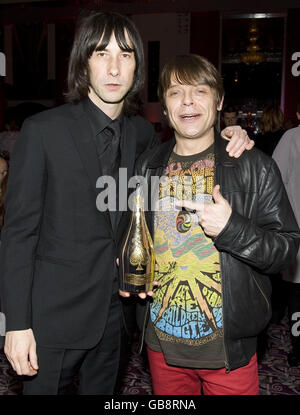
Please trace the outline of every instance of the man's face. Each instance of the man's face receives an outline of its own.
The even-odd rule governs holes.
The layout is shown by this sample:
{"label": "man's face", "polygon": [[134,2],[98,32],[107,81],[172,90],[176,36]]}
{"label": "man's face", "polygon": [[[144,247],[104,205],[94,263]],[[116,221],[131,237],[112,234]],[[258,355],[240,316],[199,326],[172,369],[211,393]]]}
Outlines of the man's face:
{"label": "man's face", "polygon": [[[126,95],[132,86],[134,77],[134,73],[136,64],[135,59],[134,52],[129,52],[121,50],[115,38],[114,34],[112,34],[110,41],[106,48],[100,51],[94,51],[89,60],[90,90],[88,95],[95,104],[106,113],[108,109],[117,105],[121,109]],[[132,47],[131,43],[126,32],[126,39],[129,45]]]}
{"label": "man's face", "polygon": [[236,112],[224,112],[224,116],[223,117],[224,123],[226,127],[230,126],[237,125],[238,115]]}
{"label": "man's face", "polygon": [[199,138],[212,131],[215,122],[216,110],[221,108],[221,103],[217,109],[216,106],[216,100],[214,92],[208,85],[185,85],[179,84],[172,76],[170,86],[166,92],[165,97],[166,115],[167,115],[171,125],[175,131],[175,136],[178,138]]}

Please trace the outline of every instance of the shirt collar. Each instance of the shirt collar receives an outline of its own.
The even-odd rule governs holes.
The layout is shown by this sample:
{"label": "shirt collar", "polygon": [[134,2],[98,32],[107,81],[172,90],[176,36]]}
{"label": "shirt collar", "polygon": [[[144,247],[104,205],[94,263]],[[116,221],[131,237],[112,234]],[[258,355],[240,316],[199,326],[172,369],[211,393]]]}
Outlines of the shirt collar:
{"label": "shirt collar", "polygon": [[[105,128],[107,128],[109,124],[113,122],[113,120],[108,116],[96,105],[95,105],[89,97],[86,97],[83,101],[83,107],[86,114],[90,122],[92,129],[94,137],[95,136],[102,132]],[[123,121],[124,116],[122,111],[120,115],[117,119],[121,122],[121,126]]]}

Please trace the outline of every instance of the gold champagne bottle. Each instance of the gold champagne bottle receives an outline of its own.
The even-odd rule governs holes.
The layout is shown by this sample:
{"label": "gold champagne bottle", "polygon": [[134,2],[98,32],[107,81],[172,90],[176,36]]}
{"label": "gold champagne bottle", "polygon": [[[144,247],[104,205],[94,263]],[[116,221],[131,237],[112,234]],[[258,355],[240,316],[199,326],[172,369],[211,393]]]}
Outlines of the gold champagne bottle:
{"label": "gold champagne bottle", "polygon": [[154,246],[146,221],[144,211],[144,200],[141,187],[138,183],[135,194],[134,206],[129,227],[121,253],[120,270],[120,289],[126,291],[133,293],[147,292],[152,290],[153,286],[155,259]]}

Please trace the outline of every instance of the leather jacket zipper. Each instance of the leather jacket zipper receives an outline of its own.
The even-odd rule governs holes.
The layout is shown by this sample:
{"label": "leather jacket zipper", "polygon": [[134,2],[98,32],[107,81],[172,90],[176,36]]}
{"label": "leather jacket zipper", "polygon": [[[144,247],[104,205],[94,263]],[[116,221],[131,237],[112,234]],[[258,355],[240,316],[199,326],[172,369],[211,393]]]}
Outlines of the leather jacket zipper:
{"label": "leather jacket zipper", "polygon": [[146,307],[142,329],[140,343],[138,353],[141,354],[144,343],[145,334],[146,328],[147,319],[149,311],[150,305],[149,301],[148,303],[147,301]]}
{"label": "leather jacket zipper", "polygon": [[[146,327],[148,315],[150,311],[150,305],[149,300],[146,305],[143,324],[142,327],[140,343],[138,352],[141,354],[144,342],[145,336]],[[153,224],[154,220],[151,204],[150,206],[148,205],[148,209],[149,209],[148,214],[146,217],[146,221],[148,222],[149,231],[154,241],[154,228]],[[143,171],[143,175],[146,179],[148,183],[148,189],[149,188],[150,188],[150,192],[148,194],[148,204],[151,203],[152,202],[151,197],[152,192],[151,191],[151,186],[149,186],[151,182],[151,176],[148,168],[146,171]],[[149,214],[150,218],[148,216]]]}
{"label": "leather jacket zipper", "polygon": [[[221,279],[220,277],[221,285],[222,309],[222,320],[223,332],[222,341],[223,339],[224,359],[225,369],[226,373],[230,373],[230,366],[229,366],[227,354],[225,342],[225,335],[224,314],[224,287],[223,282],[224,274],[223,270],[224,268],[222,265],[222,254],[223,253],[219,252],[220,264],[220,273]],[[220,178],[219,163],[215,153],[215,169],[214,182],[214,186],[217,184],[221,185],[220,180]]]}
{"label": "leather jacket zipper", "polygon": [[257,287],[261,293],[265,300],[267,304],[268,310],[270,309],[270,305],[268,300],[262,289],[258,283],[254,275],[253,274],[252,272],[251,274],[253,279]]}
{"label": "leather jacket zipper", "polygon": [[225,341],[225,336],[224,317],[224,295],[223,288],[224,288],[223,284],[223,280],[224,274],[222,270],[223,269],[222,264],[222,254],[221,252],[219,253],[220,263],[221,287],[222,307],[222,318],[223,334],[222,338],[223,342],[224,356],[225,360],[224,361],[226,374],[230,372],[230,367],[228,361],[226,348]]}

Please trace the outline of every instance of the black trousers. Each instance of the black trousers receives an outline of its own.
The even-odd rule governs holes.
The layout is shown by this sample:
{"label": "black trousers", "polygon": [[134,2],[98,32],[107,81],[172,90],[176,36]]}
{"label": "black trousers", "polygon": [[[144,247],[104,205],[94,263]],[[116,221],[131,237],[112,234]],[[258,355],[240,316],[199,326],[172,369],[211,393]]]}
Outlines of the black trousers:
{"label": "black trousers", "polygon": [[113,296],[110,308],[109,315],[104,333],[100,341],[94,348],[87,350],[59,349],[37,346],[37,352],[39,368],[38,374],[33,377],[25,377],[23,384],[23,395],[52,395],[67,394],[71,391],[75,381],[75,389],[79,395],[92,395],[113,394],[118,373],[120,356],[121,342],[121,319],[120,302],[117,294]]}

